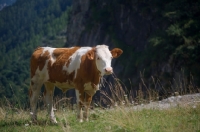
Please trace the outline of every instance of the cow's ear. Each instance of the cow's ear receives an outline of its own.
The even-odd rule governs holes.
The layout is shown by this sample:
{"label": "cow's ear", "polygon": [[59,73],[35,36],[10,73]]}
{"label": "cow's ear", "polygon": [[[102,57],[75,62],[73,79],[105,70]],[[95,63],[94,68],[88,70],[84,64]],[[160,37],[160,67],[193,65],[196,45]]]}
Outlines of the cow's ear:
{"label": "cow's ear", "polygon": [[89,60],[93,60],[94,58],[94,51],[92,50],[87,53],[87,57]]}
{"label": "cow's ear", "polygon": [[123,52],[122,50],[118,48],[115,48],[110,51],[112,55],[113,58],[116,58],[120,56]]}

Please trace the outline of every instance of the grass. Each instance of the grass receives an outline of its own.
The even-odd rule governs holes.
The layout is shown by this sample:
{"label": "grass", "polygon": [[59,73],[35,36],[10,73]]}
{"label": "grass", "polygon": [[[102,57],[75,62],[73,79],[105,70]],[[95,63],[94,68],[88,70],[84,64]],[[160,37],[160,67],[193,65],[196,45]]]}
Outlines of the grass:
{"label": "grass", "polygon": [[56,112],[56,116],[59,123],[56,125],[50,123],[46,115],[47,111],[39,111],[38,114],[39,119],[38,120],[38,124],[30,124],[29,111],[19,110],[17,113],[16,111],[13,113],[3,108],[0,108],[0,132],[18,132],[27,131],[33,132],[37,131],[60,132],[64,131],[65,132],[106,132],[104,131],[111,132],[190,132],[200,132],[200,105],[198,105],[194,108],[189,106],[183,107],[178,107],[169,109],[161,110],[157,109],[153,109],[133,110],[132,107],[118,107],[114,109],[104,110],[97,108],[91,111],[90,118],[89,122],[78,123],[76,119],[76,112],[69,110],[65,111],[61,110]]}
{"label": "grass", "polygon": [[[52,124],[48,118],[46,109],[40,108],[38,111],[38,124],[32,124],[30,120],[30,111],[24,109],[16,108],[9,103],[8,101],[5,103],[0,102],[0,132],[55,132],[200,132],[200,103],[199,99],[195,102],[189,100],[185,102],[184,101],[182,105],[178,105],[175,107],[164,109],[153,108],[143,109],[135,109],[135,105],[140,106],[144,105],[152,101],[156,101],[158,97],[158,93],[156,91],[150,90],[144,82],[142,78],[142,84],[141,82],[140,88],[142,85],[147,88],[146,99],[144,99],[144,95],[141,89],[137,90],[137,95],[135,98],[132,93],[127,91],[123,84],[119,79],[114,79],[116,80],[113,84],[105,82],[108,86],[110,91],[107,93],[104,91],[101,92],[101,97],[100,102],[95,102],[98,104],[105,103],[110,109],[102,109],[102,106],[90,110],[90,116],[88,122],[79,123],[76,118],[76,110],[71,110],[72,108],[69,103],[71,99],[67,98],[54,98],[54,103],[57,110],[55,113],[58,123],[59,124]],[[160,82],[155,82],[153,77],[153,80],[156,87]],[[177,92],[181,93],[180,91]]]}
{"label": "grass", "polygon": [[163,110],[148,109],[150,110],[145,109],[140,111],[133,111],[127,110],[129,111],[124,111],[124,109],[120,109],[116,112],[112,114],[108,114],[110,115],[109,119],[110,119],[109,123],[118,127],[124,130],[132,132],[132,131],[141,132],[187,132],[200,131],[200,106],[197,107],[199,108],[175,108]]}

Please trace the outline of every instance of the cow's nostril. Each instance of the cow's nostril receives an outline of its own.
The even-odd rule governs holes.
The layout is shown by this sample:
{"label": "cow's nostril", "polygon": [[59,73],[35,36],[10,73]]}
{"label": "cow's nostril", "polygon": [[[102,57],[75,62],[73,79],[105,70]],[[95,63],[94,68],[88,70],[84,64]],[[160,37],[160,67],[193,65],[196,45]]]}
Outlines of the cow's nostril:
{"label": "cow's nostril", "polygon": [[108,67],[104,69],[106,70],[104,71],[108,72],[112,72],[112,67]]}

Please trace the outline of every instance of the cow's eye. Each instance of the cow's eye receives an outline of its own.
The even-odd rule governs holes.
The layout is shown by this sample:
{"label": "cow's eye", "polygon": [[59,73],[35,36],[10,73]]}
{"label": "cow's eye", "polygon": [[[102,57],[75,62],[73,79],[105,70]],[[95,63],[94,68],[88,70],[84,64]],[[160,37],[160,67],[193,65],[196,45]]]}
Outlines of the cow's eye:
{"label": "cow's eye", "polygon": [[97,60],[100,60],[100,57],[97,57]]}

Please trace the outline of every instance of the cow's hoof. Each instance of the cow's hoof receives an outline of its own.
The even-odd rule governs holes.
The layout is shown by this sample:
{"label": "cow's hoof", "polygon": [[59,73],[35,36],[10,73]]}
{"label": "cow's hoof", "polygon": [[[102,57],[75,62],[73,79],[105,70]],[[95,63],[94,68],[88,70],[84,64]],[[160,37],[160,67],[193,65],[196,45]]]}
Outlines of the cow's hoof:
{"label": "cow's hoof", "polygon": [[79,119],[79,122],[82,123],[83,121],[83,119]]}
{"label": "cow's hoof", "polygon": [[90,120],[87,118],[85,118],[85,121],[88,122]]}
{"label": "cow's hoof", "polygon": [[57,124],[57,121],[54,117],[52,120],[51,118],[51,123],[56,124]]}

